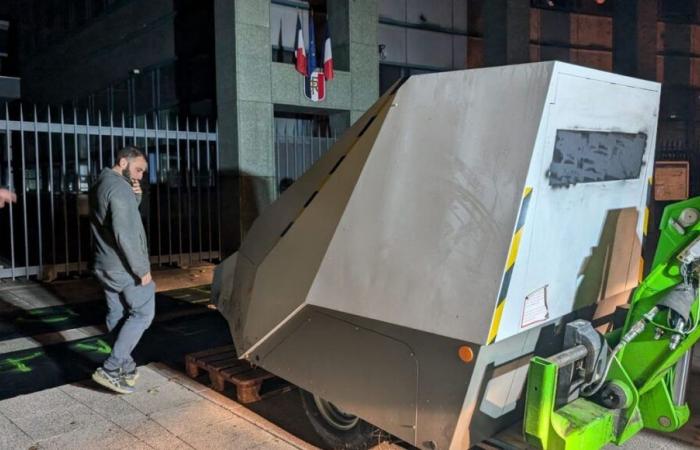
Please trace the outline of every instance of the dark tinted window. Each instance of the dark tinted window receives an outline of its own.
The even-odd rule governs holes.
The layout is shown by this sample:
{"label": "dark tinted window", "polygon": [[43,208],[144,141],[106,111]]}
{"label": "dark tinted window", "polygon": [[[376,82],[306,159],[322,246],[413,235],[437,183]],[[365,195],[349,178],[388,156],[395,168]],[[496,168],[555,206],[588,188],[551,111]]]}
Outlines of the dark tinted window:
{"label": "dark tinted window", "polygon": [[548,175],[550,186],[563,187],[580,183],[585,183],[631,179],[640,177],[647,137],[644,133],[599,132],[595,131],[565,130],[557,130],[554,152]]}

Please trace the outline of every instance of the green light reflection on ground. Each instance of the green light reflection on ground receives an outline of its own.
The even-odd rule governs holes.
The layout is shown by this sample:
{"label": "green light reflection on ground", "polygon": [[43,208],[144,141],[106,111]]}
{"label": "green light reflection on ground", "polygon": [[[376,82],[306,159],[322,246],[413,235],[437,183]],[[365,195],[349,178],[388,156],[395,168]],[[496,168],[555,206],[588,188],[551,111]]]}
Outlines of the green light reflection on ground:
{"label": "green light reflection on ground", "polygon": [[0,371],[4,371],[8,370],[23,373],[27,373],[33,370],[26,362],[34,359],[45,354],[41,350],[22,357],[0,359]]}
{"label": "green light reflection on ground", "polygon": [[94,339],[77,343],[72,346],[76,350],[87,352],[92,352],[100,354],[110,354],[112,350],[111,346],[103,340],[98,338],[99,339]]}

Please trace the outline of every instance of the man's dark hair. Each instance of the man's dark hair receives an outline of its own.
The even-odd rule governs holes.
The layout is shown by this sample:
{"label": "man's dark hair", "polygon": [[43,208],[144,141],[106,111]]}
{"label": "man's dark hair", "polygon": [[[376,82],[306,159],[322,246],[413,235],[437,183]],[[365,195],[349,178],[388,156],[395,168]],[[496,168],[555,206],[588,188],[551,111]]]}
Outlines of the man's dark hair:
{"label": "man's dark hair", "polygon": [[121,159],[125,158],[129,161],[135,158],[141,157],[145,159],[147,158],[140,148],[133,146],[127,146],[118,151],[116,155],[115,164],[118,164]]}

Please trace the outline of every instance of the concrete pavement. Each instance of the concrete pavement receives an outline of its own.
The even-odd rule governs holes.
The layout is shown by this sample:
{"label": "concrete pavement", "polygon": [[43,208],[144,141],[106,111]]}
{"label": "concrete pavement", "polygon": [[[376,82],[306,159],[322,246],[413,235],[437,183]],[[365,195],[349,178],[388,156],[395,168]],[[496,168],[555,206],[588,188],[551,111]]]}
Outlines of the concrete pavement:
{"label": "concrete pavement", "polygon": [[134,394],[123,396],[113,394],[90,382],[72,384],[0,401],[0,448],[5,449],[177,449],[316,449],[232,400],[161,364],[153,363],[139,369],[141,376]]}

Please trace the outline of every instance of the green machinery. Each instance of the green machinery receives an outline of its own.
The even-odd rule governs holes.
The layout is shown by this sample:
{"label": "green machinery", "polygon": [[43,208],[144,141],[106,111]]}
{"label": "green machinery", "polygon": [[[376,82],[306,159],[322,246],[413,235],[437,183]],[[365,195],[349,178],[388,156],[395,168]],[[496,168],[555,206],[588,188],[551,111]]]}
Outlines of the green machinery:
{"label": "green machinery", "polygon": [[700,271],[700,197],[669,205],[664,211],[661,223],[661,232],[651,271],[634,292],[622,327],[603,336],[594,330],[590,322],[579,320],[566,325],[564,351],[548,358],[536,357],[532,359],[529,370],[524,428],[525,438],[530,445],[549,450],[598,449],[609,443],[620,445],[644,428],[669,432],[679,429],[687,422],[690,412],[685,400],[685,386],[690,363],[690,350],[700,336],[700,303],[697,290]]}

